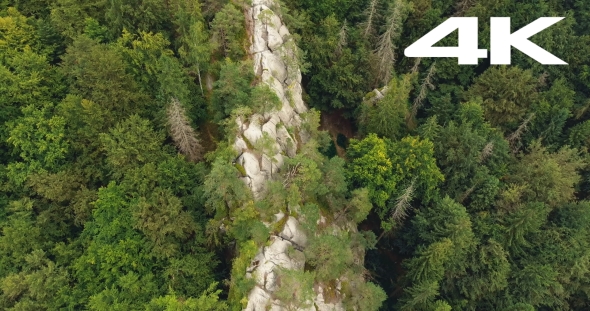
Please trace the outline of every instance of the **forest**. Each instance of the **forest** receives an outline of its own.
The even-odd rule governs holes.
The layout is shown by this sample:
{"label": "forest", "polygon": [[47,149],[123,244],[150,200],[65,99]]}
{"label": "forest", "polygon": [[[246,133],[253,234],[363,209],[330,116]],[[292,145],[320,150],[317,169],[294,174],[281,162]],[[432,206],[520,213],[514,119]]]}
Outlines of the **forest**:
{"label": "forest", "polygon": [[[590,0],[10,0],[0,0],[0,311],[84,310],[101,311],[259,311],[264,310],[355,311],[509,311],[590,310]],[[487,57],[475,65],[459,65],[456,58],[405,58],[404,49],[451,17],[479,17],[479,48],[490,47],[490,17],[511,17],[512,32],[542,17],[565,17],[562,21],[531,37],[531,41],[569,64],[562,66],[543,65],[514,48],[511,65],[491,65]],[[435,46],[458,46],[456,31]]]}

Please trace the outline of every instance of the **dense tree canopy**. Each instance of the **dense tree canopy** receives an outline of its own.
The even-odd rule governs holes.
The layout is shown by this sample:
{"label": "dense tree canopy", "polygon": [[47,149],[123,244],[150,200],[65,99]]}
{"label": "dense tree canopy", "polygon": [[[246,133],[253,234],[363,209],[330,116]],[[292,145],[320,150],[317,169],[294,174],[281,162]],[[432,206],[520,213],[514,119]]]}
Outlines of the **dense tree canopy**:
{"label": "dense tree canopy", "polygon": [[[289,0],[265,2],[284,22],[280,38],[292,38],[301,50],[289,71],[302,74],[301,86],[305,103],[314,109],[301,114],[302,128],[276,128],[289,136],[294,151],[269,160],[264,154],[277,146],[269,133],[255,143],[243,140],[260,162],[283,165],[269,177],[258,199],[243,181],[249,178],[233,145],[239,129],[235,119],[249,125],[253,114],[264,119],[287,103],[253,71],[250,1],[181,0],[56,0],[0,0],[0,310],[198,310],[211,311],[242,310],[255,283],[248,270],[255,255],[284,230],[288,217],[297,218],[308,240],[285,251],[304,262],[299,270],[277,269],[273,297],[284,311],[313,307],[317,288],[322,287],[327,300],[342,302],[346,310],[507,311],[590,310],[590,1],[463,0]],[[451,16],[479,17],[479,48],[490,48],[490,17],[510,17],[513,31],[547,15],[566,17],[530,40],[567,62],[568,66],[545,66],[513,48],[511,66],[492,66],[486,58],[471,66],[458,65],[455,58],[406,58],[402,51]],[[457,35],[451,34],[436,45],[457,46]],[[296,80],[289,76],[281,84]]]}

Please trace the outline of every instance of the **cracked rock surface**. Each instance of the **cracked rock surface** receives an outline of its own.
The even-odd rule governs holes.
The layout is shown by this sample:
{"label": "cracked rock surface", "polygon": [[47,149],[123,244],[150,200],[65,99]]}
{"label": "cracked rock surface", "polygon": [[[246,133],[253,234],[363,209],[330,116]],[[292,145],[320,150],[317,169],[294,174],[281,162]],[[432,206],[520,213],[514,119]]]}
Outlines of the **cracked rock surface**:
{"label": "cracked rock surface", "polygon": [[[235,139],[234,149],[241,154],[236,161],[244,168],[246,176],[241,178],[253,192],[255,199],[261,199],[266,182],[277,172],[284,162],[284,157],[293,157],[297,152],[299,146],[307,141],[307,137],[301,126],[304,121],[301,115],[308,110],[302,99],[301,74],[295,57],[296,47],[287,28],[271,8],[276,7],[272,0],[253,0],[252,5],[246,13],[251,41],[250,52],[254,65],[253,70],[278,96],[282,104],[281,108],[264,114],[255,113],[246,120],[240,118],[236,120],[240,132]],[[270,237],[269,243],[261,248],[245,273],[256,280],[256,286],[249,292],[246,311],[260,311],[267,310],[278,311],[285,310],[282,303],[272,296],[277,287],[277,269],[282,268],[304,270],[304,256],[289,257],[287,250],[291,248],[300,253],[305,246],[307,240],[296,218],[279,213],[275,221],[284,221],[283,217],[288,217],[281,233]],[[311,311],[344,310],[341,303],[324,303],[321,286],[316,286],[314,304],[307,310]],[[252,150],[261,139],[268,139],[273,148],[261,150]]]}

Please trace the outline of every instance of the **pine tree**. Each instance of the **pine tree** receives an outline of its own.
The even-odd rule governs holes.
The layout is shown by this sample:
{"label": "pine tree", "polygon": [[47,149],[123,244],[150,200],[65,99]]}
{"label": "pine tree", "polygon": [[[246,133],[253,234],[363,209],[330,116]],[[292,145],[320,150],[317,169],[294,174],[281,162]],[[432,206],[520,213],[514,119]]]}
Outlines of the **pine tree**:
{"label": "pine tree", "polygon": [[432,90],[436,87],[432,83],[433,76],[435,72],[435,63],[433,63],[429,69],[427,74],[422,83],[420,87],[420,90],[412,105],[410,116],[408,121],[414,119],[416,116],[419,108],[422,106],[423,102],[426,98],[428,91],[428,89]]}
{"label": "pine tree", "polygon": [[396,59],[395,50],[397,47],[395,42],[401,34],[403,21],[407,16],[410,6],[405,0],[396,0],[391,3],[386,21],[386,31],[379,37],[376,52],[379,62],[378,68],[380,68],[379,78],[383,84],[387,84],[391,78],[393,69]]}
{"label": "pine tree", "polygon": [[364,13],[366,17],[366,20],[363,25],[363,36],[368,37],[374,33],[375,29],[375,20],[378,19],[379,15],[378,4],[379,6],[379,0],[371,0],[368,5]]}
{"label": "pine tree", "polygon": [[399,222],[403,221],[408,215],[408,212],[412,207],[410,203],[413,197],[415,179],[403,192],[401,196],[398,197],[394,206],[393,211],[391,216],[394,221]]}
{"label": "pine tree", "polygon": [[217,46],[224,57],[229,57],[234,60],[239,60],[245,55],[242,43],[246,37],[244,27],[245,22],[243,13],[235,7],[235,5],[231,3],[227,3],[222,10],[216,13],[215,17],[211,23],[212,39],[214,44]]}

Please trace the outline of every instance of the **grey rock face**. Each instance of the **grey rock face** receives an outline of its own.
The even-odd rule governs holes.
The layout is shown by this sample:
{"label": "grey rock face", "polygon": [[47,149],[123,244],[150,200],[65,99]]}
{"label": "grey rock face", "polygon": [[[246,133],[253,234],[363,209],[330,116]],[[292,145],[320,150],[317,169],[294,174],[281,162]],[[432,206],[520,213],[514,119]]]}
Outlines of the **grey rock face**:
{"label": "grey rock face", "polygon": [[[299,145],[306,142],[307,136],[301,128],[303,120],[301,115],[308,111],[302,99],[301,74],[295,58],[296,47],[287,28],[271,8],[275,6],[272,0],[253,0],[246,17],[250,24],[251,42],[250,54],[254,62],[254,72],[275,91],[282,104],[281,108],[267,113],[263,116],[255,113],[245,121],[240,118],[236,120],[239,131],[234,144],[234,149],[242,154],[237,160],[243,167],[247,176],[242,179],[253,192],[255,199],[260,199],[263,194],[266,182],[277,172],[284,162],[284,157],[292,157],[296,155]],[[256,280],[256,285],[249,294],[246,311],[260,311],[265,310],[280,311],[285,310],[284,304],[272,296],[276,289],[277,273],[278,268],[303,270],[304,256],[289,257],[287,250],[291,245],[300,252],[307,240],[296,218],[281,213],[276,215],[276,222],[288,217],[281,233],[271,237],[268,245],[261,248],[245,273]],[[343,310],[341,303],[324,303],[321,287],[316,286],[316,296],[313,302],[321,311],[334,310]],[[316,311],[313,305],[308,311]],[[260,144],[266,147],[259,148]]]}

